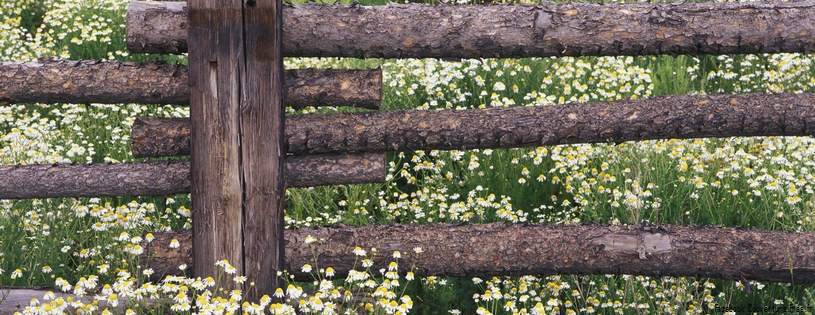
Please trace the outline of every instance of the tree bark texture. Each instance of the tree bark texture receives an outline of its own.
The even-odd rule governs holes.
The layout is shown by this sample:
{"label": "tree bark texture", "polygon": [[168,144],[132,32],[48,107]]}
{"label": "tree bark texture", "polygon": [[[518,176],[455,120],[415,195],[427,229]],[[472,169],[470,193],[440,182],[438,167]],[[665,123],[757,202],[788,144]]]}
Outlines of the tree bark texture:
{"label": "tree bark texture", "polygon": [[[4,179],[0,183],[0,199],[56,198],[67,197],[157,196],[165,196],[190,192],[190,160],[171,161],[136,163],[28,165],[6,166],[0,167]],[[386,159],[383,153],[293,156],[286,157],[284,165],[285,178],[289,187],[304,187],[385,182],[386,173]]]}
{"label": "tree bark texture", "polygon": [[0,173],[3,179],[0,183],[0,199],[54,198],[65,197],[102,197],[125,196],[165,196],[189,192],[190,168],[188,159],[181,161],[169,161],[138,163],[90,164],[21,165],[0,167]]}
{"label": "tree bark texture", "polygon": [[[150,157],[155,157],[173,155],[190,155],[190,120],[185,118],[167,118],[145,117],[137,117],[132,125],[131,136],[131,152],[135,158]],[[166,153],[174,153],[172,154],[160,155]]]}
{"label": "tree bark texture", "polygon": [[[370,252],[371,247],[378,249],[371,270],[387,268],[394,251],[400,251],[399,272],[406,273],[415,260],[415,274],[420,277],[429,275],[467,277],[574,274],[625,274],[655,276],[686,276],[718,278],[732,280],[755,280],[776,282],[815,283],[815,233],[778,232],[761,230],[704,226],[640,225],[511,225],[493,223],[468,225],[435,224],[431,225],[378,225],[354,227],[327,227],[286,230],[286,270],[300,280],[309,281],[314,278],[300,270],[303,264],[310,263],[315,269],[333,267],[337,273],[336,278],[343,278],[359,259],[353,252],[357,246]],[[148,264],[155,269],[177,274],[177,266],[183,263],[194,264],[189,253],[188,231],[156,234],[145,255],[154,255]],[[171,238],[177,238],[182,244],[180,250],[168,250]],[[307,245],[304,240],[310,235],[320,241]],[[316,247],[317,263],[313,261],[312,247]],[[419,246],[423,252],[417,255],[413,250]]]}
{"label": "tree bark texture", "polygon": [[[39,62],[16,63],[0,63],[0,103],[103,103],[107,104],[124,103],[166,104],[189,105],[188,68],[182,65],[174,65],[158,62],[147,63],[84,61],[61,61],[43,60]],[[303,70],[288,70],[284,72],[285,96],[285,105],[300,109],[309,106],[346,106],[379,109],[381,102],[381,70],[324,70],[307,69]]]}
{"label": "tree bark texture", "polygon": [[131,1],[127,8],[126,21],[126,42],[128,50],[134,53],[149,53],[180,54],[188,51],[187,39],[189,26],[187,6],[186,2]]}
{"label": "tree bark texture", "polygon": [[284,165],[286,183],[288,187],[305,187],[329,185],[361,184],[366,183],[384,183],[387,175],[386,163],[386,157],[384,153],[361,153],[355,154],[308,155],[300,156],[286,156]]}
{"label": "tree bark texture", "polygon": [[75,61],[41,59],[37,62],[18,62],[0,63],[0,103],[103,103],[107,104],[122,103],[175,104],[189,104],[189,99],[187,68],[180,65],[172,65],[162,62],[142,63],[93,61],[89,60]]}
{"label": "tree bark texture", "polygon": [[[532,107],[518,107],[460,110],[413,110],[315,115],[295,115],[287,118],[285,151],[291,154],[310,154],[336,152],[374,152],[411,150],[497,148],[507,148],[580,143],[616,142],[657,139],[746,136],[807,136],[815,133],[815,94],[771,94],[758,93],[737,95],[667,96],[648,99]],[[158,138],[147,141],[137,137],[142,127],[134,125],[132,150],[142,156],[182,155],[189,151],[180,133],[173,134],[179,151],[160,151],[145,145],[165,142],[163,131],[154,131]]]}
{"label": "tree bark texture", "polygon": [[377,110],[381,108],[382,90],[382,69],[359,70],[325,69],[319,70],[315,69],[303,69],[299,70],[285,70],[283,79],[285,98],[285,105],[300,109],[310,106],[334,106],[357,107]]}
{"label": "tree bark texture", "polygon": [[[815,46],[815,1],[789,3],[630,3],[622,4],[560,3],[546,2],[533,6],[458,6],[396,5],[365,7],[360,6],[302,4],[284,8],[284,55],[294,57],[423,58],[459,57],[464,58],[507,58],[598,55],[715,54],[811,52]],[[127,28],[127,47],[131,52],[178,53],[186,51],[185,11],[182,3],[133,1],[128,7]]]}

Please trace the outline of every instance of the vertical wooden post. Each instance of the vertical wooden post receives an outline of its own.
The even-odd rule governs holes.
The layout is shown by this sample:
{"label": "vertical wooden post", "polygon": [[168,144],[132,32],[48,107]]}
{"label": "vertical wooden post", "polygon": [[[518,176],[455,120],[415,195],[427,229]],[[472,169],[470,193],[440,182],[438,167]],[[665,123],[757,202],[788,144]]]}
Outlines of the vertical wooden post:
{"label": "vertical wooden post", "polygon": [[[282,151],[283,112],[282,101],[281,14],[281,0],[193,0],[188,3],[189,15],[189,61],[191,116],[191,165],[195,274],[203,277],[216,275],[218,270],[214,263],[226,259],[249,279],[244,288],[255,282],[255,289],[249,291],[249,299],[255,301],[264,294],[272,294],[279,285],[277,273],[283,266],[282,234],[284,185],[282,174]],[[238,288],[229,274],[220,285],[226,289]]]}
{"label": "vertical wooden post", "polygon": [[[194,275],[203,277],[218,275],[215,263],[226,258],[237,270],[243,270],[242,236],[243,214],[242,185],[240,175],[240,136],[239,132],[240,74],[244,62],[242,8],[241,0],[195,0],[188,2],[189,16],[189,39],[188,62],[190,82],[191,150],[191,192],[192,200]],[[220,285],[229,290],[238,287],[229,279],[224,279]]]}
{"label": "vertical wooden post", "polygon": [[283,232],[284,221],[283,204],[285,193],[283,170],[284,109],[283,104],[282,13],[282,0],[245,0],[244,32],[246,45],[244,87],[244,101],[241,107],[242,152],[244,187],[244,272],[250,281],[255,281],[255,289],[248,293],[248,299],[256,301],[265,294],[272,295],[279,286],[277,272],[283,270],[284,254],[285,250]]}

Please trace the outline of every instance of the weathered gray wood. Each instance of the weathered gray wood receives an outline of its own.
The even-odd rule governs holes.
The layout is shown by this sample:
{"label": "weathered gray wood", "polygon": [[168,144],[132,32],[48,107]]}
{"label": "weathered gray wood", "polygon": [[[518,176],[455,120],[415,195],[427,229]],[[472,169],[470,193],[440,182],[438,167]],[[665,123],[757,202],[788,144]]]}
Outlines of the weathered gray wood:
{"label": "weathered gray wood", "polygon": [[255,284],[253,289],[247,291],[247,300],[258,302],[263,295],[272,296],[283,284],[282,278],[277,275],[283,271],[285,245],[283,240],[285,187],[283,162],[284,158],[283,143],[284,126],[283,81],[282,28],[282,0],[248,0],[244,7],[244,29],[246,57],[245,62],[246,71],[242,75],[242,100],[240,109],[241,147],[241,168],[244,190],[243,202],[244,206],[243,242],[244,260],[244,275]]}
{"label": "weathered gray wood", "polygon": [[[475,277],[572,274],[627,274],[653,276],[683,276],[708,277],[732,280],[751,280],[815,284],[815,233],[797,233],[734,228],[658,225],[511,225],[493,223],[468,225],[435,224],[427,225],[382,225],[351,227],[347,226],[294,229],[285,230],[287,270],[301,281],[312,281],[311,276],[300,271],[304,263],[313,264],[313,246],[318,250],[317,265],[322,268],[333,267],[336,272],[335,278],[344,278],[355,264],[359,267],[359,257],[354,256],[354,248],[358,246],[366,250],[376,248],[379,254],[373,258],[372,270],[387,268],[394,251],[400,251],[399,272],[406,273],[414,262],[416,276],[442,276]],[[149,266],[175,266],[194,263],[189,253],[188,231],[157,235],[147,252],[154,248],[167,253],[153,256]],[[172,238],[180,239],[182,246],[178,251],[165,251]],[[307,245],[304,240],[310,235],[321,242]],[[419,246],[424,253],[417,255],[413,250]]]}
{"label": "weathered gray wood", "polygon": [[[592,55],[720,54],[799,52],[809,53],[815,50],[815,1],[798,2],[700,3],[618,3],[597,4],[572,2],[561,3],[546,2],[533,6],[458,6],[396,5],[365,7],[359,6],[302,4],[284,9],[284,55],[294,57],[344,57],[425,58],[457,57],[466,58],[498,57],[503,58]],[[161,2],[148,4],[134,0],[129,7],[127,20],[128,48],[133,52],[182,53],[186,47],[183,4]]]}
{"label": "weathered gray wood", "polygon": [[[227,259],[239,274],[244,272],[243,236],[243,189],[241,155],[240,109],[244,99],[242,92],[242,72],[245,71],[242,0],[194,0],[189,3],[189,39],[191,43],[189,51],[191,142],[196,149],[191,156],[191,190],[194,257],[199,263],[195,265],[195,274],[215,277],[223,272],[215,263]],[[238,288],[233,281],[222,281],[225,290],[230,290]]]}
{"label": "weathered gray wood", "polygon": [[[161,196],[190,193],[190,164],[188,160],[158,162],[101,164],[72,164],[0,166],[0,173],[3,179],[0,183],[0,199],[56,198],[65,197]],[[385,182],[386,172],[386,159],[383,153],[289,156],[285,158],[284,169],[287,185],[291,187],[304,187]]]}
{"label": "weathered gray wood", "polygon": [[[534,107],[519,107],[438,111],[416,110],[316,115],[296,115],[288,118],[285,137],[287,154],[307,154],[337,152],[375,152],[408,150],[496,148],[506,148],[575,143],[594,143],[657,139],[744,136],[807,136],[815,133],[815,94],[770,94],[759,93],[738,95],[668,96],[647,99]],[[167,141],[163,138],[141,140],[134,129],[133,150],[143,156],[185,155],[189,148],[180,147],[187,142],[181,132],[173,134],[179,144],[178,152],[142,146]],[[163,128],[157,128],[151,132],[161,137],[164,133]]]}
{"label": "weathered gray wood", "polygon": [[[188,70],[186,66],[155,62],[147,63],[87,61],[42,60],[38,62],[14,63],[0,63],[0,103],[132,103],[189,105]],[[304,69],[284,71],[285,105],[298,109],[310,106],[345,106],[378,109],[381,103],[381,70]]]}

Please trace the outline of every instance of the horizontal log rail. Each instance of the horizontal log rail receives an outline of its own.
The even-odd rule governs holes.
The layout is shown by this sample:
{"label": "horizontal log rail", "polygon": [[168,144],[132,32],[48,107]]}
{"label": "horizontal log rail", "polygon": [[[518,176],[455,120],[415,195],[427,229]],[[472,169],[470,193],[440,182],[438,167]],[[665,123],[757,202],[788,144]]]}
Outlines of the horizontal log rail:
{"label": "horizontal log rail", "polygon": [[[190,160],[135,163],[30,165],[4,166],[0,168],[3,179],[0,183],[0,199],[52,198],[61,197],[102,197],[125,196],[164,196],[190,192]],[[284,161],[284,175],[289,187],[297,187],[384,182],[386,174],[385,154],[346,154],[335,155],[289,156]]]}
{"label": "horizontal log rail", "polygon": [[[169,64],[161,62],[144,63],[122,62],[43,60],[39,62],[13,63],[0,63],[0,103],[103,103],[107,104],[124,103],[167,104],[188,105],[190,96],[188,71],[186,66]],[[381,102],[381,70],[344,70],[328,69],[324,70],[306,69],[302,70],[288,70],[284,72],[285,105],[300,109],[309,106],[344,106],[379,109]]]}
{"label": "horizontal log rail", "polygon": [[[408,110],[362,113],[287,116],[285,135],[285,151],[296,155],[305,154],[347,152],[376,152],[410,150],[497,148],[507,148],[580,143],[596,143],[656,139],[746,136],[807,136],[815,133],[815,94],[771,94],[758,93],[737,95],[667,96],[647,99],[532,107],[518,107],[460,110]],[[134,124],[131,138],[133,154],[138,157],[184,155],[189,153],[189,120],[152,119],[150,124]],[[172,148],[162,147],[162,143],[175,143]]]}
{"label": "horizontal log rail", "polygon": [[[285,56],[299,57],[412,58],[439,58],[448,57],[471,58],[508,58],[593,55],[720,54],[800,52],[815,52],[815,1],[796,2],[702,3],[620,3],[606,4],[545,2],[534,6],[458,6],[396,5],[365,7],[360,6],[301,4],[283,8],[283,51]],[[186,2],[133,2],[129,4],[126,25],[126,40],[129,51],[137,53],[182,53],[187,51],[187,33]]]}
{"label": "horizontal log rail", "polygon": [[[344,278],[356,263],[357,270],[361,270],[354,248],[358,246],[365,250],[378,249],[371,271],[387,268],[394,251],[401,251],[399,271],[405,274],[415,260],[415,274],[420,277],[429,275],[467,277],[574,274],[627,274],[651,276],[686,276],[718,278],[732,280],[751,280],[815,284],[815,233],[774,232],[761,230],[704,226],[640,225],[510,225],[494,223],[467,225],[434,224],[430,225],[379,225],[352,227],[347,226],[293,229],[285,230],[286,249],[286,270],[302,282],[314,279],[300,270],[304,263],[311,264],[315,269],[331,267],[337,272],[335,278]],[[155,238],[141,259],[160,276],[164,273],[179,274],[178,266],[182,264],[193,265],[190,231],[153,234]],[[174,250],[168,245],[176,238],[182,246]],[[307,245],[304,240],[310,235],[320,241]],[[317,246],[317,263],[312,262],[314,253],[311,246]],[[417,255],[413,250],[419,246],[423,252]]]}

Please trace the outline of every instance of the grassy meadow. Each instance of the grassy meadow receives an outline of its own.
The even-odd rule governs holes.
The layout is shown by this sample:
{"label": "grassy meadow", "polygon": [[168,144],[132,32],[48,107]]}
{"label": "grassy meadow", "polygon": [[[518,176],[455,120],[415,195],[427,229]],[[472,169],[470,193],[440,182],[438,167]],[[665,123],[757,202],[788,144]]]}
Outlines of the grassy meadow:
{"label": "grassy meadow", "polygon": [[[121,314],[116,305],[125,304],[125,315],[166,313],[220,315],[241,311],[253,314],[402,314],[736,314],[732,309],[745,305],[803,307],[813,313],[815,290],[797,285],[749,282],[749,290],[743,283],[702,278],[655,278],[632,275],[467,278],[416,277],[365,269],[364,260],[374,254],[370,249],[359,249],[361,268],[346,279],[334,279],[331,268],[313,270],[315,282],[288,284],[286,289],[255,304],[243,302],[242,295],[252,287],[226,262],[222,262],[223,274],[205,278],[170,277],[156,284],[144,280],[155,271],[138,268],[139,242],[152,239],[150,232],[191,229],[189,195],[168,198],[102,198],[19,200],[0,200],[0,304],[11,286],[45,286],[80,296],[75,299],[58,298],[53,294],[33,297],[25,314]],[[331,225],[458,223],[580,223],[631,224],[643,222],[685,225],[715,225],[787,231],[815,231],[815,141],[808,137],[757,137],[743,138],[644,141],[614,144],[572,145],[500,150],[390,152],[388,182],[383,184],[318,187],[287,190],[285,221],[288,228]],[[383,110],[414,108],[430,110],[506,106],[556,106],[563,103],[603,101],[674,94],[714,94],[758,92],[813,92],[815,85],[813,55],[777,54],[769,55],[483,59],[452,62],[433,59],[377,60],[294,58],[284,60],[287,68],[383,68]],[[187,107],[128,104],[13,104],[0,106],[0,165],[67,163],[130,162],[129,133],[136,116],[188,117]],[[185,63],[185,56],[130,55],[123,44],[126,0],[0,0],[0,62],[32,61],[42,57],[136,61],[164,60]],[[224,281],[237,281],[244,290],[212,290]],[[342,109],[310,108],[289,114],[333,112]],[[161,307],[147,307],[145,298],[165,298]]]}

